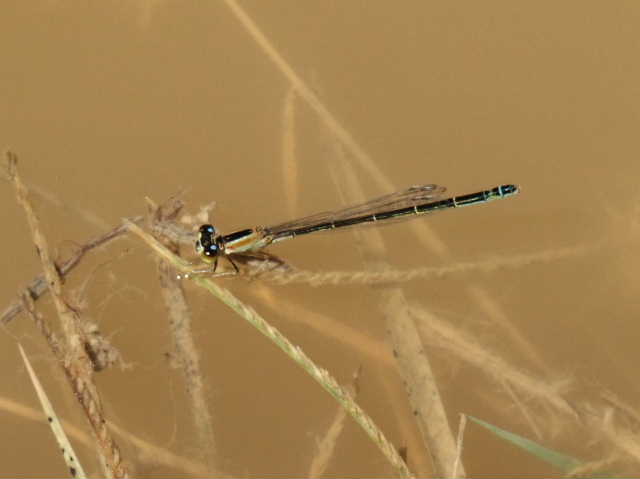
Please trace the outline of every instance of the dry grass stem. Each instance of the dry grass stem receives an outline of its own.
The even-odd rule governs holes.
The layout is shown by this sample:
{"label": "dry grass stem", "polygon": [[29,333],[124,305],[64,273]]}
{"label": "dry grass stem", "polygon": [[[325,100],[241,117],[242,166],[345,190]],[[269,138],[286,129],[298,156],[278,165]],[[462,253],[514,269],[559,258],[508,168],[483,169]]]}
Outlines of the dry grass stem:
{"label": "dry grass stem", "polygon": [[[350,395],[343,390],[329,373],[315,365],[303,352],[300,348],[295,346],[284,337],[277,329],[270,325],[252,308],[244,304],[227,290],[218,286],[214,281],[201,276],[193,276],[192,281],[206,290],[221,301],[272,341],[288,356],[298,364],[343,406],[382,452],[401,477],[413,477],[394,448],[368,415],[351,399]],[[175,255],[136,225],[125,220],[131,231],[138,236],[155,251],[181,271],[188,273],[193,269],[190,264]]]}
{"label": "dry grass stem", "polygon": [[56,335],[51,330],[41,314],[36,310],[34,301],[28,289],[22,292],[21,298],[24,311],[26,311],[27,315],[31,318],[38,329],[45,339],[55,358],[63,365],[64,360],[64,351]]}
{"label": "dry grass stem", "polygon": [[527,408],[525,404],[509,382],[501,381],[501,385],[510,397],[513,403],[518,409],[534,434],[538,440],[541,440],[543,436],[540,428],[538,425],[538,416],[532,413],[529,408]]}
{"label": "dry grass stem", "polygon": [[[373,179],[383,191],[395,191],[395,187],[382,172],[370,156],[359,144],[351,134],[338,120],[324,104],[314,92],[312,88],[300,77],[263,33],[258,26],[242,7],[234,0],[224,0],[232,12],[263,52],[276,66],[301,98],[312,108],[324,124],[343,145],[347,148],[348,152]],[[440,256],[445,256],[447,251],[446,245],[428,226],[426,222],[412,222],[411,226],[422,243]]]}
{"label": "dry grass stem", "polygon": [[518,327],[508,316],[503,309],[491,296],[484,286],[472,283],[468,285],[466,289],[468,295],[477,305],[481,313],[493,323],[495,328],[501,331],[505,337],[505,341],[515,344],[514,349],[518,350],[540,369],[552,373],[545,364],[545,361],[541,354],[521,332]]}
{"label": "dry grass stem", "polygon": [[[362,328],[355,328],[333,318],[313,311],[289,298],[284,302],[277,297],[273,289],[262,283],[254,283],[250,291],[262,304],[269,307],[275,314],[298,325],[302,325],[333,342],[340,343],[356,354],[363,356],[363,360],[373,361],[373,367],[376,368],[378,378],[382,380],[391,405],[401,404],[407,399],[403,392],[396,390],[397,372],[397,364],[387,344],[366,334]],[[395,421],[401,432],[402,441],[411,453],[412,467],[418,477],[429,475],[432,469],[431,460],[425,452],[424,445],[419,433],[416,429],[413,416],[407,416],[404,411],[394,407],[390,414],[394,415]]]}
{"label": "dry grass stem", "polygon": [[[182,372],[185,381],[187,394],[191,405],[190,409],[194,421],[199,449],[211,471],[216,470],[215,458],[216,444],[212,418],[206,399],[205,385],[200,364],[200,360],[193,334],[191,313],[184,292],[181,281],[177,279],[176,270],[165,260],[157,257],[158,276],[161,292],[168,315],[170,329],[173,340],[175,353],[173,358]],[[157,240],[177,255],[179,251],[179,244],[156,230],[154,225],[174,220],[181,210],[183,205],[175,198],[158,207],[149,202],[150,218],[150,226]]]}
{"label": "dry grass stem", "polygon": [[344,323],[333,318],[316,312],[297,304],[291,298],[284,302],[276,300],[266,286],[256,283],[251,292],[275,313],[313,330],[329,339],[346,345],[349,349],[365,356],[386,368],[395,369],[396,365],[392,354],[383,342],[369,336],[361,330],[349,326]]}
{"label": "dry grass stem", "polygon": [[616,411],[617,415],[633,428],[634,431],[640,433],[640,415],[635,407],[624,402],[611,391],[607,390],[603,390],[600,395],[603,401],[605,402],[607,409],[611,409]]}
{"label": "dry grass stem", "polygon": [[[446,413],[430,363],[411,315],[402,289],[398,287],[385,286],[377,290],[378,307],[384,315],[386,328],[393,350],[417,424],[422,436],[426,450],[430,453],[435,475],[445,477],[452,477],[456,454],[456,447],[453,433],[449,425]],[[375,259],[387,257],[386,248],[380,232],[372,229],[360,242],[365,262],[369,268],[377,271],[388,268],[385,264]],[[340,179],[334,174],[334,180],[340,190],[349,192],[348,203],[364,202],[364,195],[356,175],[347,162],[342,162]],[[458,464],[458,472],[461,476],[465,475],[463,464]]]}
{"label": "dry grass stem", "polygon": [[[389,407],[387,418],[393,420],[393,424],[397,427],[399,438],[397,442],[400,452],[405,451],[402,455],[406,462],[411,465],[411,469],[417,477],[433,477],[433,462],[431,456],[425,448],[424,441],[412,414],[408,414],[406,409],[407,399],[406,392],[403,387],[398,387],[399,383],[398,365],[393,357],[393,368],[381,372],[376,379],[380,387],[379,396],[384,399]],[[385,344],[385,349],[391,353],[389,345]]]}
{"label": "dry grass stem", "polygon": [[[68,258],[60,263],[56,263],[56,268],[61,276],[65,276],[77,266],[88,252],[106,244],[127,232],[127,228],[123,225],[119,225],[106,233],[93,238],[78,247],[74,253]],[[39,275],[30,282],[27,288],[31,297],[36,300],[48,291],[48,285],[44,275]],[[23,303],[20,301],[16,301],[8,306],[0,316],[2,323],[7,324],[23,311]],[[130,219],[133,223],[139,223],[144,219],[141,215]]]}
{"label": "dry grass stem", "polygon": [[[615,410],[606,404],[592,405],[583,401],[570,401],[564,397],[568,387],[565,381],[551,382],[547,379],[542,379],[513,367],[509,363],[480,344],[473,338],[460,329],[434,317],[419,307],[412,307],[410,312],[420,319],[422,335],[427,342],[444,349],[466,362],[479,368],[499,384],[506,386],[509,393],[525,393],[525,402],[535,398],[540,405],[551,408],[591,432],[594,438],[604,440],[610,444],[619,452],[636,461],[640,461],[640,443],[638,439],[639,421],[628,414],[625,407],[614,403]],[[536,417],[536,413],[530,414],[526,412],[524,401],[515,401],[525,417]],[[537,427],[529,421],[533,430],[537,432]]]}
{"label": "dry grass stem", "polygon": [[[454,436],[449,424],[444,404],[425,348],[412,318],[404,295],[400,288],[387,288],[379,296],[379,306],[385,318],[385,324],[401,375],[404,381],[408,399],[426,447],[432,458],[435,476],[452,477],[452,468],[455,462],[456,450]],[[459,464],[458,472],[461,477],[465,475],[463,464]]]}
{"label": "dry grass stem", "polygon": [[295,101],[297,95],[294,86],[289,86],[284,100],[282,122],[282,168],[284,188],[285,195],[290,217],[294,217],[296,214],[299,192],[298,186],[299,182],[298,162],[296,155],[296,142]]}
{"label": "dry grass stem", "polygon": [[458,474],[459,465],[461,464],[461,460],[463,451],[464,439],[464,433],[466,429],[467,420],[467,416],[464,414],[460,414],[460,419],[458,427],[458,431],[456,443],[456,456],[454,464],[452,470],[452,478],[456,478],[460,477]]}
{"label": "dry grass stem", "polygon": [[74,205],[70,205],[61,200],[54,194],[48,191],[44,188],[33,184],[29,184],[29,188],[32,193],[34,193],[55,206],[59,209],[75,215],[85,221],[85,222],[103,230],[108,228],[109,226],[103,219],[99,217],[93,212],[81,207]]}
{"label": "dry grass stem", "polygon": [[[606,459],[584,463],[567,473],[564,477],[571,478],[580,478],[578,479],[593,477],[616,477],[608,471],[616,470],[617,465],[616,463],[616,459],[606,458]],[[633,476],[637,475],[635,472]],[[620,477],[625,477],[621,475]]]}
{"label": "dry grass stem", "polygon": [[423,338],[432,345],[445,349],[466,362],[479,368],[495,379],[499,384],[504,381],[512,385],[516,391],[520,391],[526,393],[528,397],[538,398],[543,403],[551,404],[555,409],[576,419],[576,412],[566,400],[557,392],[558,386],[546,380],[539,380],[524,372],[512,366],[506,361],[483,346],[474,338],[467,334],[463,330],[437,318],[429,312],[418,306],[412,306],[410,312],[418,319]]}
{"label": "dry grass stem", "polygon": [[[343,430],[346,418],[346,411],[343,407],[339,407],[333,421],[320,442],[318,443],[317,452],[314,456],[307,477],[312,478],[320,477],[324,475],[331,459],[334,455],[338,440]],[[351,385],[345,388],[355,401],[359,388],[359,379],[362,369],[361,367],[354,373]]]}
{"label": "dry grass stem", "polygon": [[[302,99],[313,109],[325,125],[346,148],[348,152],[379,186],[382,190],[395,191],[395,186],[385,176],[370,156],[341,124],[307,84],[295,71],[262,32],[258,26],[242,7],[234,0],[224,0],[232,12],[263,52],[276,66]],[[444,259],[450,257],[449,249],[439,236],[430,228],[427,222],[413,221],[409,226],[414,232],[417,239],[439,257]],[[495,311],[501,310],[500,306],[494,301],[482,290],[482,296],[491,303],[490,308]],[[525,340],[512,326],[509,330],[514,336],[520,345],[526,344]],[[481,288],[473,287],[468,293],[475,299],[479,296],[472,293]],[[541,367],[545,365],[539,357],[533,356]],[[500,317],[506,318],[505,314],[501,312]],[[526,346],[527,351],[531,352],[531,348]]]}
{"label": "dry grass stem", "polygon": [[[346,148],[359,164],[383,189],[391,191],[395,189],[391,183],[382,173],[370,157],[347,130],[343,127],[329,110],[280,54],[242,7],[234,0],[225,0],[226,4],[264,53],[276,66],[298,93],[316,113],[327,127]],[[410,225],[419,240],[442,258],[449,256],[448,249],[445,244],[428,226],[426,222],[414,222]],[[492,309],[499,309],[498,305],[493,301]]]}
{"label": "dry grass stem", "polygon": [[105,475],[115,477],[125,477],[129,474],[123,463],[119,448],[107,428],[103,413],[101,400],[92,378],[93,364],[85,347],[88,343],[79,312],[70,306],[69,302],[63,295],[61,277],[50,255],[47,241],[39,226],[39,220],[30,202],[28,190],[18,175],[17,166],[17,156],[7,151],[7,170],[9,178],[14,186],[18,202],[24,209],[31,232],[33,241],[41,261],[48,286],[61,323],[65,342],[64,351],[64,359],[62,365],[74,393],[81,405],[89,421],[95,436]]}
{"label": "dry grass stem", "polygon": [[[259,279],[279,284],[304,283],[312,286],[339,285],[368,285],[400,283],[420,279],[441,279],[452,275],[476,272],[489,273],[506,269],[520,268],[533,264],[550,262],[565,258],[575,257],[587,254],[597,247],[596,245],[580,245],[575,247],[560,248],[513,256],[502,256],[480,261],[453,263],[445,266],[415,268],[407,270],[385,269],[378,271],[329,271],[321,272],[292,269],[268,271],[255,274]],[[247,276],[254,276],[254,272],[248,271]]]}
{"label": "dry grass stem", "polygon": [[[372,178],[382,190],[395,191],[395,187],[381,171],[373,160],[323,103],[307,84],[286,61],[247,13],[235,0],[224,0],[228,7],[267,57],[272,61],[300,96],[316,113],[325,125],[341,143],[347,148],[348,152]],[[414,221],[409,224],[417,239],[439,257],[444,259],[451,256],[448,247],[442,240],[429,226],[427,222]],[[504,318],[506,323],[507,316],[496,302],[479,286],[471,285],[468,289],[468,293],[474,301],[481,297],[484,301],[482,305],[497,313],[494,317]],[[510,326],[508,330],[519,344],[544,368],[544,363],[539,356],[535,355],[534,351],[514,326]]]}
{"label": "dry grass stem", "polygon": [[[202,464],[177,455],[171,451],[151,443],[115,425],[110,423],[109,426],[115,434],[136,448],[136,457],[139,461],[155,465],[162,465],[175,468],[197,477],[205,477],[212,472]],[[31,421],[44,422],[41,410],[37,410],[5,397],[0,397],[0,410]],[[93,446],[92,438],[82,430],[62,418],[61,423],[68,435],[80,443],[88,447]],[[228,473],[221,472],[219,476],[228,477]]]}
{"label": "dry grass stem", "polygon": [[66,464],[72,477],[86,478],[87,476],[61,424],[45,391],[37,377],[27,356],[22,346],[18,343],[18,347],[41,404],[43,410],[61,451]]}
{"label": "dry grass stem", "polygon": [[636,464],[640,461],[640,445],[639,436],[637,428],[629,428],[628,424],[621,425],[617,419],[614,409],[582,403],[578,405],[581,417],[589,429],[593,431],[597,431],[597,436],[605,439],[614,446],[617,451],[623,453],[634,460]]}

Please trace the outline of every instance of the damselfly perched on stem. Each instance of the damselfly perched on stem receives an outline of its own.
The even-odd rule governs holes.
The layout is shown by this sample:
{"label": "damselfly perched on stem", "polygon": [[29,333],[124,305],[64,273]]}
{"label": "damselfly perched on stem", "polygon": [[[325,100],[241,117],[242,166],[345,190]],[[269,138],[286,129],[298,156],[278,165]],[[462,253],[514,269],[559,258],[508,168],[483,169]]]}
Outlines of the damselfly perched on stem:
{"label": "damselfly perched on stem", "polygon": [[243,262],[250,260],[270,260],[281,263],[278,259],[262,250],[270,244],[308,234],[317,232],[376,223],[385,224],[393,220],[410,219],[422,215],[442,210],[486,203],[493,200],[508,197],[519,193],[519,186],[507,184],[474,193],[441,199],[446,188],[433,184],[413,186],[404,190],[377,198],[362,204],[334,211],[325,212],[272,226],[261,226],[242,230],[226,235],[218,234],[212,225],[204,224],[199,229],[199,234],[196,244],[196,250],[206,263],[213,263],[213,267],[193,273],[216,272],[219,257],[225,257],[234,268],[236,275],[239,271],[234,259]]}

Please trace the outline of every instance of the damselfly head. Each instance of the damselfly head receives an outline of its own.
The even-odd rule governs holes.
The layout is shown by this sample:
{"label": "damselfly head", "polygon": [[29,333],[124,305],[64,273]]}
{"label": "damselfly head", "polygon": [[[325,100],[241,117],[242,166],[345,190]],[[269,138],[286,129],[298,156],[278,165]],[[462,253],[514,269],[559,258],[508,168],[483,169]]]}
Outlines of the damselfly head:
{"label": "damselfly head", "polygon": [[520,189],[518,185],[510,184],[504,184],[506,185],[501,185],[499,188],[501,197],[504,197],[518,194],[520,191]]}
{"label": "damselfly head", "polygon": [[219,252],[219,248],[216,241],[216,230],[211,224],[204,224],[199,229],[199,234],[195,244],[195,250],[205,258],[215,258]]}

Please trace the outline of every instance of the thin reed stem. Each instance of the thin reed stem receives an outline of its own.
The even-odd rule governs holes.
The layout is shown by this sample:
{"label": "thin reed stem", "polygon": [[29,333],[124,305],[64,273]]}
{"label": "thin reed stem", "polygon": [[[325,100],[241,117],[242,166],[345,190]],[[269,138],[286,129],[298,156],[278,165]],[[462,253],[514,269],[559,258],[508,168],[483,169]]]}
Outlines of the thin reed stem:
{"label": "thin reed stem", "polygon": [[[342,405],[376,445],[401,477],[413,477],[406,465],[393,446],[374,422],[353,400],[350,396],[327,371],[315,365],[312,361],[299,347],[295,346],[274,327],[270,324],[252,308],[239,300],[227,290],[219,286],[213,281],[200,275],[192,276],[193,282],[217,298],[257,329],[278,346],[282,351],[299,365]],[[167,260],[175,267],[181,271],[188,273],[193,269],[191,264],[175,255],[156,240],[136,225],[125,220],[131,231],[138,236],[157,253]]]}
{"label": "thin reed stem", "polygon": [[93,364],[86,347],[89,342],[82,325],[83,321],[78,310],[70,306],[71,302],[63,296],[62,282],[61,277],[50,255],[47,241],[41,229],[39,220],[31,204],[28,189],[19,176],[17,168],[18,158],[14,153],[7,152],[7,170],[9,178],[14,186],[18,203],[23,207],[31,232],[36,251],[41,261],[48,286],[62,326],[64,346],[60,345],[63,353],[62,365],[74,393],[81,405],[90,424],[98,446],[98,451],[106,476],[119,478],[129,476],[124,464],[118,446],[107,427],[103,412],[102,401],[93,381]]}
{"label": "thin reed stem", "polygon": [[[176,275],[176,270],[164,259],[157,257],[158,278],[162,295],[167,312],[171,334],[174,343],[175,361],[182,372],[190,405],[190,409],[202,458],[208,464],[210,471],[218,470],[215,462],[216,444],[212,417],[206,399],[205,383],[200,363],[200,358],[196,345],[193,333],[191,312],[181,282]],[[181,210],[183,203],[176,198],[172,198],[158,207],[148,199],[149,219],[150,227],[157,239],[175,254],[179,253],[179,243],[164,234],[162,228],[155,229],[155,226],[174,220]]]}
{"label": "thin reed stem", "polygon": [[[409,313],[409,307],[403,291],[400,287],[386,285],[376,290],[379,308],[384,317],[386,328],[401,375],[404,381],[406,392],[425,446],[431,457],[435,476],[452,477],[456,453],[455,440],[448,422],[446,411],[433,372],[427,352],[420,339],[415,322]],[[387,258],[387,248],[379,231],[373,230],[359,243],[365,265],[377,272],[388,267],[377,258]],[[348,162],[341,162],[337,167],[341,168],[340,174],[334,174],[334,181],[343,194],[348,203],[356,203],[365,199],[358,178]],[[465,476],[464,467],[460,462],[457,469],[461,476]]]}
{"label": "thin reed stem", "polygon": [[[70,273],[82,260],[87,253],[108,243],[126,233],[127,229],[125,225],[120,225],[103,234],[92,238],[78,247],[72,255],[62,262],[56,262],[56,268],[60,275],[63,277]],[[27,289],[30,295],[34,300],[38,299],[48,291],[48,284],[44,274],[35,277],[29,284]],[[23,311],[23,303],[20,301],[15,301],[7,307],[0,316],[2,323],[7,324]],[[143,216],[137,216],[129,219],[131,222],[138,223],[142,222]]]}
{"label": "thin reed stem", "polygon": [[361,285],[372,285],[401,283],[421,279],[441,279],[452,275],[476,272],[489,273],[500,270],[520,268],[533,264],[550,262],[556,260],[584,255],[596,249],[599,245],[595,243],[591,245],[580,245],[564,248],[557,248],[525,254],[510,256],[500,256],[483,260],[448,264],[444,266],[415,268],[403,270],[393,269],[386,267],[380,270],[372,271],[309,271],[290,268],[286,270],[279,269],[264,271],[258,269],[248,271],[247,276],[282,285],[293,283],[304,283],[313,286]]}

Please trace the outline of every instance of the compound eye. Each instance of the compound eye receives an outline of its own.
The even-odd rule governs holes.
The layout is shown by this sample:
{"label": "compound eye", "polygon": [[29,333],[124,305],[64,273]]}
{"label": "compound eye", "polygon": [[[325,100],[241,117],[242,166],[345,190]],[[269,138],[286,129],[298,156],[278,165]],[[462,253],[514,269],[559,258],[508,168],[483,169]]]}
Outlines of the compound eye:
{"label": "compound eye", "polygon": [[206,250],[204,253],[207,256],[217,256],[218,252],[218,246],[215,244],[211,244]]}
{"label": "compound eye", "polygon": [[208,224],[202,224],[204,225],[200,226],[199,231],[201,234],[204,233],[211,235],[215,235],[216,231],[214,227],[212,225]]}

